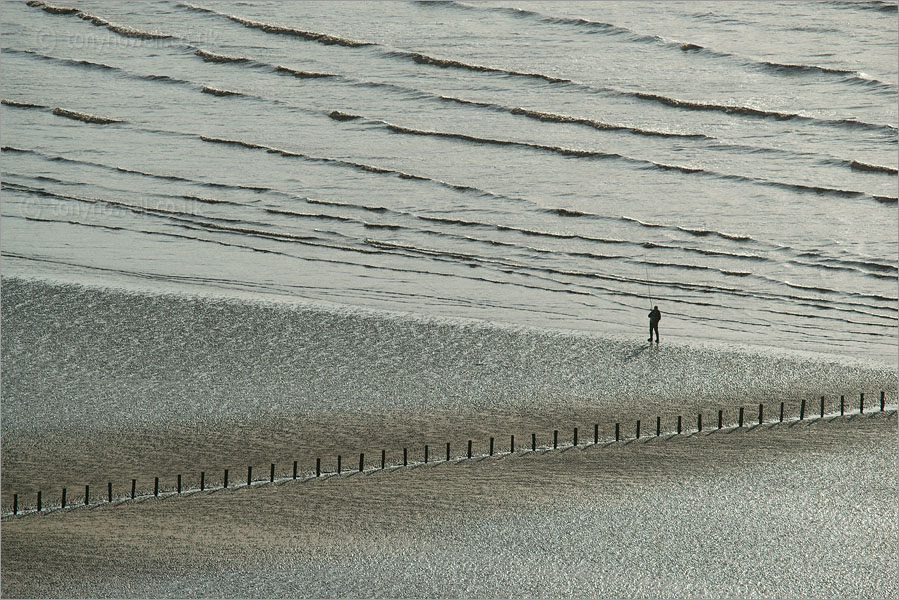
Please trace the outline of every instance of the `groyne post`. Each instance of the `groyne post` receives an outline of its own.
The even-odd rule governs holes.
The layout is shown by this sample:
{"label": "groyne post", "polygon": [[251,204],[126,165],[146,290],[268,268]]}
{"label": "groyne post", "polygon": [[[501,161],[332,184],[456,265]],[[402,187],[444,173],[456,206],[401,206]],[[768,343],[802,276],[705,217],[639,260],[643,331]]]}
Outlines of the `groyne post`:
{"label": "groyne post", "polygon": [[641,424],[640,420],[636,420],[636,426],[635,437],[636,439],[640,439],[640,424]]}
{"label": "groyne post", "polygon": [[154,496],[158,498],[159,492],[159,478],[155,476],[154,481]]}
{"label": "groyne post", "polygon": [[681,434],[682,430],[682,416],[679,415],[677,419],[677,434]]}
{"label": "groyne post", "polygon": [[738,425],[741,429],[742,428],[744,423],[744,407],[739,407]]}
{"label": "groyne post", "polygon": [[702,413],[698,413],[697,416],[697,432],[702,432]]}
{"label": "groyne post", "polygon": [[493,456],[494,452],[494,438],[490,436],[489,441],[489,456]]}
{"label": "groyne post", "polygon": [[805,399],[801,399],[800,410],[800,420],[804,420],[805,408],[806,403]]}
{"label": "groyne post", "polygon": [[821,396],[820,403],[820,418],[824,419],[825,411],[825,396]]}
{"label": "groyne post", "polygon": [[553,448],[557,450],[558,444],[558,430],[554,430],[553,441]]}
{"label": "groyne post", "polygon": [[536,434],[534,433],[532,433],[531,439],[532,445],[531,443],[532,449],[532,451],[536,451]]}
{"label": "groyne post", "polygon": [[880,395],[880,410],[882,413],[885,409],[885,392],[881,390]]}
{"label": "groyne post", "polygon": [[594,425],[594,445],[598,444],[598,433],[599,427],[598,423]]}
{"label": "groyne post", "polygon": [[450,461],[450,442],[447,442],[446,445],[446,460],[447,462]]}
{"label": "groyne post", "polygon": [[342,472],[342,456],[338,454],[337,459],[337,473],[339,476]]}
{"label": "groyne post", "polygon": [[65,509],[66,505],[66,497],[67,493],[66,488],[62,488],[61,501],[61,508]]}
{"label": "groyne post", "polygon": [[860,396],[859,410],[859,414],[864,414],[864,393],[861,393]]}
{"label": "groyne post", "polygon": [[403,450],[403,466],[408,466],[408,451],[406,447],[404,447]]}
{"label": "groyne post", "polygon": [[573,431],[573,446],[578,446],[578,429],[576,426]]}
{"label": "groyne post", "polygon": [[364,453],[360,453],[359,460],[359,469],[358,469],[360,473],[364,472]]}
{"label": "groyne post", "polygon": [[37,510],[39,513],[42,509],[42,491],[39,490],[37,493]]}
{"label": "groyne post", "polygon": [[321,475],[321,459],[320,457],[316,459],[316,477],[320,477]]}
{"label": "groyne post", "polygon": [[514,453],[515,451],[515,438],[514,434],[512,434],[510,440],[510,453]]}
{"label": "groyne post", "polygon": [[[108,502],[112,502],[113,498],[112,493],[112,483],[108,481]],[[180,474],[179,476],[179,485],[180,483]],[[180,494],[180,489],[179,491]],[[180,488],[180,484],[179,487]]]}
{"label": "groyne post", "polygon": [[719,409],[718,414],[718,430],[722,429],[723,423],[723,410]]}
{"label": "groyne post", "polygon": [[382,471],[385,468],[386,464],[386,450],[382,449],[381,456],[381,467]]}
{"label": "groyne post", "polygon": [[224,472],[223,481],[223,488],[227,489],[228,488],[229,480],[229,470],[225,468]]}
{"label": "groyne post", "polygon": [[764,407],[763,403],[759,403],[758,420],[758,425],[762,425],[762,424],[764,420]]}
{"label": "groyne post", "polygon": [[292,477],[294,480],[297,479],[298,473],[298,461],[294,460],[296,461],[293,461],[293,468]]}
{"label": "groyne post", "polygon": [[779,419],[781,423],[784,421],[784,411],[785,403],[781,401],[780,406],[780,410]]}
{"label": "groyne post", "polygon": [[661,417],[657,415],[656,428],[656,437],[659,437],[661,433]]}
{"label": "groyne post", "polygon": [[270,468],[270,483],[274,483],[275,473],[275,463],[271,463]]}
{"label": "groyne post", "polygon": [[[205,491],[205,471],[201,471],[200,478],[200,491]],[[134,486],[133,484],[132,487],[132,500],[133,498]]]}
{"label": "groyne post", "polygon": [[[136,495],[136,479],[132,478],[131,493],[131,499],[134,500]],[[203,488],[203,474],[201,474],[201,491]]]}
{"label": "groyne post", "polygon": [[470,459],[472,458],[472,440],[468,440],[467,451],[467,458]]}
{"label": "groyne post", "polygon": [[620,440],[620,423],[616,423],[615,428],[615,440],[616,442]]}
{"label": "groyne post", "polygon": [[247,486],[250,486],[252,482],[252,466],[248,466],[247,473]]}
{"label": "groyne post", "polygon": [[89,505],[90,493],[90,487],[89,485],[85,485],[84,503],[86,506]]}
{"label": "groyne post", "polygon": [[845,411],[845,399],[844,395],[840,395],[840,415],[844,417]]}
{"label": "groyne post", "polygon": [[[182,487],[182,476],[180,473],[177,477],[177,493],[181,495]],[[111,482],[110,484],[110,503],[111,501]]]}
{"label": "groyne post", "polygon": [[13,497],[13,514],[16,515],[18,511],[18,494],[14,494]]}
{"label": "groyne post", "polygon": [[425,444],[424,451],[424,460],[425,464],[428,464],[429,460],[429,446]]}

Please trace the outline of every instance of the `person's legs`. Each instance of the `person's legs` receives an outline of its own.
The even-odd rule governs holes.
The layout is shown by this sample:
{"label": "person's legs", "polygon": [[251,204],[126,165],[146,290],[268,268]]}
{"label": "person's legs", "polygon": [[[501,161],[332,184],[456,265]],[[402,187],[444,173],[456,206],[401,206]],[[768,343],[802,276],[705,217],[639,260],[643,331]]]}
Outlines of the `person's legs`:
{"label": "person's legs", "polygon": [[653,331],[653,327],[654,328],[652,323],[650,323],[649,328],[649,342],[652,342]]}
{"label": "person's legs", "polygon": [[656,343],[659,343],[659,338],[658,325],[657,323],[650,326],[650,343],[652,340],[652,336],[653,330],[655,333]]}

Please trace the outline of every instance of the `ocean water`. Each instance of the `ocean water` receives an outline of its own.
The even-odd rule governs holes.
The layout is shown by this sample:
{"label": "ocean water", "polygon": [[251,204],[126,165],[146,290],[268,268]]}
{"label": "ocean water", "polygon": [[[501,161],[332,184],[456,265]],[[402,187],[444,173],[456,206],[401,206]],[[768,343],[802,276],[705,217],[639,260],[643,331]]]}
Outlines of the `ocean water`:
{"label": "ocean water", "polygon": [[667,3],[447,2],[105,2],[74,0],[59,8],[40,2],[2,3],[2,270],[8,275],[193,295],[235,296],[381,309],[431,318],[459,317],[644,340],[648,307],[661,307],[663,341],[735,343],[831,353],[895,364],[897,289],[897,4],[890,2]]}

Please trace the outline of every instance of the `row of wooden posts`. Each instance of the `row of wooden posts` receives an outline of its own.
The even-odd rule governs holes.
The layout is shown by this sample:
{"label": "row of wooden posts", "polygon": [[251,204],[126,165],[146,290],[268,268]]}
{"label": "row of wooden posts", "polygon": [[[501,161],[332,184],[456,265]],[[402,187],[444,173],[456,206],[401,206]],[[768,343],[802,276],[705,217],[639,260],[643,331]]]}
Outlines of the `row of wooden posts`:
{"label": "row of wooden posts", "polygon": [[[67,504],[67,489],[62,487],[60,508],[66,508],[75,504]],[[130,500],[137,499],[137,479],[131,479]],[[764,424],[764,404],[760,403],[758,407],[757,425]],[[42,491],[37,491],[36,508],[38,512],[43,510],[43,502]],[[593,445],[599,444],[599,424],[593,424]],[[744,427],[745,419],[744,407],[739,407],[738,428]],[[806,415],[806,400],[802,399],[800,405],[799,420],[804,420]],[[365,472],[365,453],[359,454],[358,472]],[[83,505],[90,505],[90,485],[85,485]],[[112,481],[107,484],[107,502],[114,502]],[[622,441],[621,424],[615,423],[615,442]],[[316,459],[315,477],[321,477],[323,473],[320,457]],[[247,466],[247,487],[253,484],[253,466]],[[224,469],[222,489],[229,488],[229,469]],[[696,432],[703,432],[702,413],[697,413]],[[636,420],[634,439],[641,439],[641,420]],[[579,431],[576,426],[573,430],[572,447],[579,445]],[[553,449],[559,449],[559,430],[553,430]],[[200,472],[200,491],[206,491],[206,472]],[[859,398],[859,414],[864,414],[865,406],[865,398],[863,392]],[[160,494],[159,477],[155,477],[153,496],[157,498]],[[14,494],[12,515],[19,513],[18,494]],[[271,463],[268,482],[274,483],[276,463]],[[723,429],[723,410],[719,410],[717,416],[717,429]],[[515,435],[510,435],[509,454],[516,452]],[[820,419],[825,417],[825,396],[820,397]],[[343,474],[342,455],[337,455],[337,475]],[[840,396],[840,416],[845,415],[846,409],[845,396]],[[662,436],[660,415],[656,420],[655,437]],[[489,437],[489,456],[493,456],[495,448],[495,437]],[[386,469],[386,451],[382,449],[380,459],[380,469]],[[530,450],[537,451],[536,433],[531,433]],[[678,415],[677,419],[676,434],[683,433],[682,416]],[[451,461],[451,445],[448,441],[446,445],[445,462]],[[428,464],[430,460],[429,445],[424,445],[424,463]],[[780,402],[779,422],[784,422],[785,402]],[[466,458],[473,458],[472,440],[468,440]],[[403,448],[403,466],[409,466],[408,448]],[[292,479],[298,479],[298,461],[293,461]],[[880,391],[880,411],[885,411],[885,393]],[[182,475],[178,474],[176,492],[182,494]]]}

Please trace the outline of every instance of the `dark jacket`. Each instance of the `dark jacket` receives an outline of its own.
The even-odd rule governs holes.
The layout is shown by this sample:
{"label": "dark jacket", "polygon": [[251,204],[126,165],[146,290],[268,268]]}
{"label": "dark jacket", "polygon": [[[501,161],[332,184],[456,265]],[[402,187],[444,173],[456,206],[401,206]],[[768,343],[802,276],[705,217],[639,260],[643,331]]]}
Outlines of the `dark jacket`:
{"label": "dark jacket", "polygon": [[654,325],[658,323],[661,319],[661,314],[657,307],[652,309],[652,310],[649,314],[650,323]]}

